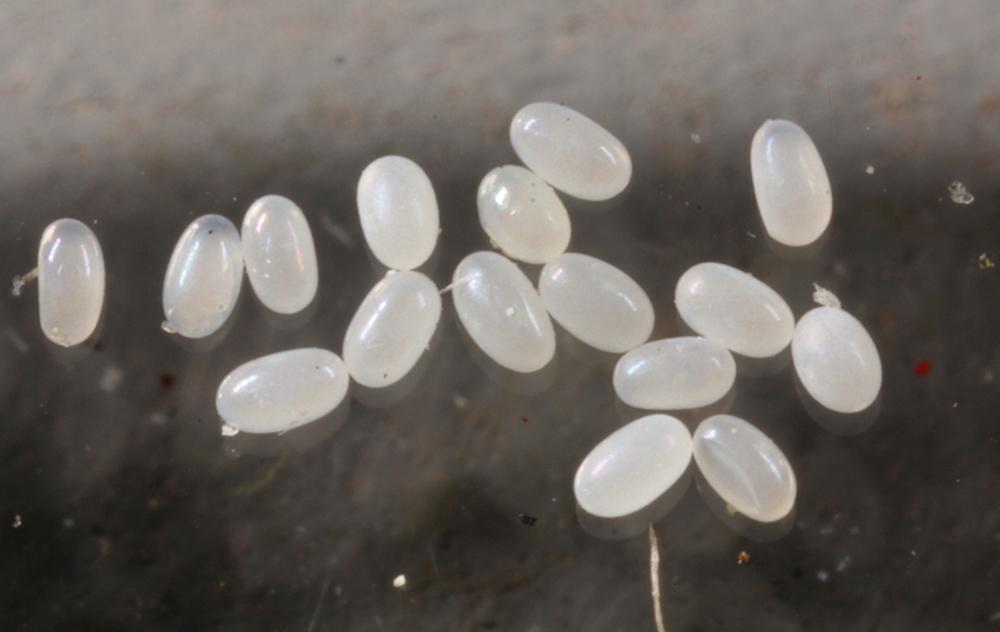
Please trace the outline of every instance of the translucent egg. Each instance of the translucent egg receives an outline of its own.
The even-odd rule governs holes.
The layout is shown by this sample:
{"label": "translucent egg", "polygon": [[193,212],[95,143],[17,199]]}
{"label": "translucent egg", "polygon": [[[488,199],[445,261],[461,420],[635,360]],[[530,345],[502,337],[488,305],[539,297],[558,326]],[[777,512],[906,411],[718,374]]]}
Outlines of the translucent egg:
{"label": "translucent egg", "polygon": [[311,230],[302,210],[289,199],[276,195],[268,195],[257,200],[250,206],[244,218],[241,231],[243,253],[247,274],[252,287],[258,298],[268,309],[281,314],[293,314],[307,307],[315,296],[318,284],[318,267]]}
{"label": "translucent egg", "polygon": [[794,328],[794,317],[787,303],[773,289],[749,274],[720,263],[701,263],[692,267],[681,276],[675,289],[675,304],[684,322],[697,333],[720,342],[732,351],[753,358],[771,357],[781,352],[790,343]]}
{"label": "translucent egg", "polygon": [[529,170],[518,166],[504,166],[492,170],[483,179],[478,189],[477,203],[480,222],[485,232],[507,256],[530,263],[540,264],[549,261],[564,252],[570,240],[571,228],[569,216],[563,204],[551,187]]}
{"label": "translucent egg", "polygon": [[555,337],[551,322],[542,302],[529,280],[513,262],[496,253],[481,251],[467,255],[454,271],[452,295],[457,315],[470,337],[488,357],[500,365],[515,372],[530,373],[542,368],[554,357]]}
{"label": "translucent egg", "polygon": [[317,348],[301,348],[268,355],[243,364],[231,372],[219,386],[216,397],[216,409],[225,423],[240,431],[250,433],[268,433],[283,432],[314,421],[333,411],[344,399],[348,386],[348,373],[344,364],[335,353]]}
{"label": "translucent egg", "polygon": [[344,361],[351,375],[358,383],[371,388],[385,387],[398,382],[414,367],[429,344],[438,324],[441,313],[441,299],[435,284],[423,274],[411,271],[390,271],[387,276],[376,284],[362,302],[348,327],[343,346]]}
{"label": "translucent egg", "polygon": [[867,409],[877,398],[882,382],[882,368],[877,348],[864,326],[854,317],[842,309],[830,307],[818,307],[806,313],[797,324],[792,342],[792,358],[799,379],[806,391],[821,405],[838,413],[856,413]]}
{"label": "translucent egg", "polygon": [[758,206],[766,231],[776,241],[789,246],[802,246],[812,243],[826,230],[832,215],[832,194],[827,172],[817,149],[808,134],[795,123],[784,120],[767,120],[756,132],[751,145],[751,173]]}
{"label": "translucent egg", "polygon": [[100,319],[105,295],[105,265],[101,248],[96,235],[83,223],[74,219],[60,219],[50,224],[42,234],[38,254],[39,311],[40,325],[45,335],[54,343],[66,347],[81,343],[93,333]]}
{"label": "translucent egg", "polygon": [[646,293],[633,279],[617,268],[597,258],[577,253],[564,253],[549,263],[542,270],[539,281],[539,293],[550,315],[570,333],[585,343],[603,351],[620,353],[634,348],[649,339],[654,323],[653,307]]}
{"label": "translucent egg", "polygon": [[239,296],[244,270],[240,235],[235,226],[225,217],[210,214],[198,218],[187,227],[176,245],[167,268],[163,290],[163,308],[167,322],[172,329],[181,335],[192,338],[208,336],[220,328],[231,314]]}
{"label": "translucent egg", "polygon": [[516,114],[511,124],[510,135],[515,153],[527,167],[555,188],[577,198],[588,200],[606,200],[622,192],[629,183],[632,172],[631,160],[625,146],[608,131],[587,117],[562,105],[541,102],[527,105]]}
{"label": "translucent egg", "polygon": [[718,342],[698,337],[680,337],[649,342],[627,353],[620,358],[614,370],[613,383],[616,394],[625,403],[635,408],[661,410],[681,410],[706,406],[719,400],[729,392],[735,381],[736,367],[734,359],[727,349]]}
{"label": "translucent egg", "polygon": [[743,419],[730,415],[716,415],[702,421],[694,432],[694,459],[704,479],[720,497],[734,509],[748,518],[760,522],[773,522],[785,517],[793,509],[796,496],[796,481],[794,473],[784,455],[774,442],[758,429]]}
{"label": "translucent egg", "polygon": [[363,233],[375,257],[388,268],[406,270],[417,268],[429,258],[435,248],[440,230],[438,205],[432,183],[422,168],[412,160],[399,156],[385,156],[374,161],[362,172],[357,189],[357,202]]}
{"label": "translucent egg", "polygon": [[592,515],[607,518],[619,518],[642,510],[670,489],[681,477],[687,469],[692,455],[692,441],[690,433],[682,422],[671,416],[656,414],[640,418],[615,431],[600,442],[583,460],[576,473],[574,481],[574,494],[581,508]]}

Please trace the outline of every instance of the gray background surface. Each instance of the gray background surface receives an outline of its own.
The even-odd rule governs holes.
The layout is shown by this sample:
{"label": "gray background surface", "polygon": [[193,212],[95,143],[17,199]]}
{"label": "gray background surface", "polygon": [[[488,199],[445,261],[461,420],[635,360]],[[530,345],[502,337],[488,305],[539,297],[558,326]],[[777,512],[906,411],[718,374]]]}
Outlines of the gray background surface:
{"label": "gray background surface", "polygon": [[[657,527],[663,554],[664,612],[672,630],[889,630],[1000,629],[1000,396],[1000,268],[980,269],[980,253],[999,261],[1000,5],[983,1],[538,3],[516,2],[6,2],[0,10],[0,280],[31,269],[43,226],[64,215],[90,222],[102,242],[109,272],[104,324],[95,341],[66,352],[46,343],[38,327],[35,289],[0,301],[0,628],[15,630],[653,630],[646,538],[600,541],[577,525],[571,483],[576,464],[597,441],[633,416],[614,402],[609,359],[583,353],[562,337],[556,364],[538,384],[511,383],[470,352],[447,300],[440,337],[413,391],[395,403],[356,391],[347,413],[277,439],[221,438],[213,404],[215,386],[237,364],[265,353],[311,344],[337,350],[353,310],[381,273],[365,250],[353,200],[357,177],[368,162],[388,152],[409,156],[425,166],[439,193],[443,231],[429,274],[443,287],[461,256],[489,245],[475,218],[474,189],[489,168],[515,160],[507,138],[509,120],[520,106],[537,99],[564,102],[607,126],[631,150],[636,174],[628,191],[605,205],[566,200],[574,221],[572,249],[606,259],[633,275],[649,292],[657,310],[656,338],[681,333],[671,300],[676,277],[696,261],[719,260],[750,271],[783,293],[798,315],[810,307],[813,281],[829,288],[867,325],[882,353],[885,377],[880,416],[868,433],[834,436],[808,418],[788,367],[769,376],[740,375],[730,409],[767,431],[789,456],[800,482],[796,522],[788,536],[767,545],[747,540],[717,519],[693,487]],[[160,283],[175,240],[194,216],[216,211],[238,222],[251,200],[265,193],[283,193],[307,210],[320,257],[321,295],[304,319],[274,319],[245,291],[228,334],[207,350],[161,333]],[[835,203],[833,228],[820,251],[800,256],[774,249],[764,240],[750,186],[748,151],[754,130],[768,117],[792,118],[809,130],[830,170]],[[951,203],[946,187],[957,178],[977,197],[969,207]],[[926,376],[913,374],[923,359],[933,365]],[[400,572],[408,577],[405,591],[391,585]]]}

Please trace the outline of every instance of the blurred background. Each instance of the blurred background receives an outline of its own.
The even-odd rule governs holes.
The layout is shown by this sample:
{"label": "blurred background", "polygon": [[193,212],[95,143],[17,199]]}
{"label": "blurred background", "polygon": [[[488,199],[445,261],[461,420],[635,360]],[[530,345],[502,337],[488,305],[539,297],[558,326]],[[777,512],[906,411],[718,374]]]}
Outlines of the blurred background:
{"label": "blurred background", "polygon": [[[664,616],[670,630],[1000,630],[1000,266],[1000,8],[994,0],[811,2],[243,2],[179,0],[157,3],[64,1],[58,3],[6,2],[0,10],[0,281],[32,269],[44,225],[65,215],[88,222],[101,240],[109,272],[104,322],[95,339],[69,351],[48,344],[38,326],[36,287],[0,301],[0,630],[654,630],[647,535],[614,541],[594,538],[577,521],[571,481],[577,464],[597,441],[635,416],[614,401],[610,358],[584,352],[562,335],[554,367],[526,382],[498,372],[469,348],[447,299],[438,340],[408,393],[353,393],[349,409],[283,437],[222,437],[213,397],[221,377],[246,359],[300,345],[340,350],[347,322],[382,271],[365,249],[354,200],[357,177],[370,160],[394,152],[423,165],[438,190],[443,232],[427,273],[442,287],[463,255],[490,246],[475,216],[475,188],[488,169],[516,161],[508,139],[509,120],[522,105],[539,99],[561,102],[600,122],[628,146],[636,169],[628,191],[604,204],[565,199],[573,221],[572,249],[605,259],[635,277],[655,302],[657,338],[681,334],[671,297],[677,277],[692,264],[711,259],[747,269],[780,292],[799,316],[812,306],[813,282],[829,289],[867,326],[881,352],[885,376],[880,412],[869,430],[849,436],[831,433],[809,416],[789,366],[741,373],[727,408],[768,432],[790,459],[800,484],[794,525],[777,542],[759,543],[723,524],[693,487],[657,526]],[[300,318],[276,319],[257,304],[246,286],[228,332],[210,345],[192,345],[160,331],[162,279],[175,241],[194,216],[218,212],[237,222],[256,196],[288,195],[306,211],[316,241],[321,281],[317,302]],[[765,118],[791,118],[812,134],[834,185],[834,221],[820,248],[789,253],[766,242],[748,174],[750,139]],[[952,202],[948,186],[957,179],[975,196],[971,205]]]}

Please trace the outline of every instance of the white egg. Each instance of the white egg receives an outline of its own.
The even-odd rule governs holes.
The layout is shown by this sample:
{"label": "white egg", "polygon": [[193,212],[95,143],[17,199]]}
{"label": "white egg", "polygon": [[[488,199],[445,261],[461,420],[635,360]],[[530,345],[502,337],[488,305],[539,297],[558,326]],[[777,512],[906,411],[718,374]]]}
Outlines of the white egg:
{"label": "white egg", "polygon": [[98,239],[89,227],[76,219],[60,219],[48,225],[41,237],[38,254],[39,310],[40,325],[45,335],[54,343],[66,347],[81,343],[93,333],[100,319],[105,295],[105,263]]}
{"label": "white egg", "polygon": [[827,172],[817,149],[808,134],[797,124],[784,120],[767,120],[755,133],[751,148],[751,172],[758,207],[767,232],[776,241],[789,246],[803,246],[814,242],[826,229],[832,217],[832,194]]}
{"label": "white egg", "polygon": [[459,319],[473,341],[489,357],[499,365],[516,372],[529,373],[543,368],[554,357],[555,337],[551,322],[542,302],[529,280],[513,262],[496,253],[480,251],[469,255],[461,261],[454,272],[452,294],[455,307]]}
{"label": "white egg", "polygon": [[779,353],[789,345],[794,329],[794,317],[787,303],[771,288],[751,275],[732,267],[718,263],[701,263],[692,267],[681,276],[675,289],[675,304],[684,322],[698,334],[720,342],[732,351],[753,358],[771,357]]}
{"label": "white egg", "polygon": [[551,187],[529,170],[518,166],[503,166],[492,170],[483,179],[478,189],[477,203],[480,222],[484,230],[492,240],[507,256],[530,263],[539,264],[549,261],[564,252],[570,240],[571,228],[569,216],[563,204]]}
{"label": "white egg", "polygon": [[793,508],[797,492],[795,475],[783,453],[764,433],[743,419],[730,415],[716,415],[702,421],[694,432],[694,459],[705,480],[726,503],[743,515],[758,522],[773,522],[784,518]]}
{"label": "white egg", "polygon": [[623,355],[614,368],[613,385],[617,396],[625,403],[636,408],[667,410],[691,409],[709,405],[719,400],[728,393],[735,381],[736,367],[734,359],[727,349],[718,342],[698,337],[680,337],[649,342]]}
{"label": "white egg", "polygon": [[166,319],[171,328],[181,335],[192,338],[205,337],[218,330],[230,316],[239,296],[244,270],[240,234],[230,220],[218,215],[210,214],[198,218],[186,228],[176,245],[167,268],[163,289],[162,303]]}
{"label": "white egg", "polygon": [[798,377],[806,391],[821,405],[839,413],[856,413],[867,409],[877,398],[882,382],[882,368],[877,348],[864,326],[854,317],[842,309],[830,307],[818,307],[806,313],[797,324],[792,342],[792,358]]}
{"label": "white egg", "polygon": [[352,377],[360,384],[373,388],[389,386],[403,378],[416,364],[428,346],[438,324],[441,313],[441,301],[439,292],[433,282],[423,274],[412,271],[390,271],[387,276],[376,284],[362,302],[348,326],[343,347],[344,361]]}
{"label": "white egg", "polygon": [[268,195],[257,200],[250,206],[244,218],[241,231],[243,253],[247,274],[252,287],[258,298],[268,309],[281,314],[293,314],[307,307],[315,296],[318,284],[318,267],[311,230],[302,210],[289,199],[276,195]]}
{"label": "white egg", "polygon": [[634,348],[648,340],[653,328],[654,314],[652,305],[647,295],[635,281],[619,269],[597,258],[577,253],[565,253],[548,263],[542,270],[539,281],[539,293],[550,315],[570,333],[585,343],[602,351],[620,353]]}
{"label": "white egg", "polygon": [[388,268],[406,270],[417,268],[429,258],[435,248],[440,230],[438,205],[432,183],[422,168],[412,160],[399,156],[384,156],[369,164],[362,173],[357,187],[357,203],[362,229],[368,244],[376,258]]}
{"label": "white egg", "polygon": [[682,422],[671,416],[656,414],[637,419],[617,430],[601,441],[583,460],[576,473],[574,481],[574,494],[581,508],[591,515],[606,518],[618,518],[630,515],[645,508],[670,489],[686,471],[692,456],[692,439],[690,433]]}
{"label": "white egg", "polygon": [[519,159],[531,170],[555,188],[577,198],[588,200],[606,200],[622,192],[629,183],[632,172],[631,159],[624,145],[608,131],[587,117],[567,107],[553,103],[540,102],[527,105],[516,114],[510,128],[511,143]]}
{"label": "white egg", "polygon": [[302,348],[267,355],[243,364],[231,372],[219,386],[216,398],[217,411],[225,423],[240,431],[250,433],[268,433],[283,432],[314,421],[333,411],[343,400],[347,391],[349,378],[345,365],[335,353],[320,348]]}

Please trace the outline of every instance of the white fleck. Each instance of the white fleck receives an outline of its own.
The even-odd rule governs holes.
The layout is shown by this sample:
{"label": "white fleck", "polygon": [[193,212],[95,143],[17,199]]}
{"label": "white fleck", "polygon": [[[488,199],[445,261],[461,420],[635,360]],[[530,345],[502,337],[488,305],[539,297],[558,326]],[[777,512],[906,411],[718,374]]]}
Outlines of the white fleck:
{"label": "white fleck", "polygon": [[71,517],[65,517],[62,522],[63,527],[67,529],[72,529],[75,525],[75,519]]}
{"label": "white fleck", "polygon": [[757,235],[754,233],[748,230],[747,229],[746,233],[749,237],[753,239],[757,239]]}
{"label": "white fleck", "polygon": [[506,316],[509,318],[513,317],[515,311],[513,307],[507,307],[505,311]]}
{"label": "white fleck", "polygon": [[821,569],[816,573],[816,577],[819,581],[824,583],[828,581],[829,577],[829,573],[826,569]]}
{"label": "white fleck", "polygon": [[37,279],[39,271],[37,267],[26,273],[13,277],[11,294],[15,297],[19,297],[24,287],[29,283]]}
{"label": "white fleck", "polygon": [[826,525],[819,530],[820,535],[825,536],[829,536],[835,533],[835,527],[831,525]]}
{"label": "white fleck", "polygon": [[464,409],[467,405],[468,401],[463,395],[457,393],[453,395],[453,403],[456,408],[460,409]]}
{"label": "white fleck", "polygon": [[996,264],[989,256],[986,252],[982,252],[977,259],[978,267],[983,270],[995,268]]}
{"label": "white fleck", "polygon": [[831,291],[814,282],[813,284],[814,290],[812,297],[813,301],[821,306],[837,308],[841,308],[842,304],[838,297]]}
{"label": "white fleck", "polygon": [[12,527],[16,529],[21,527],[22,525],[22,520],[21,516],[18,514],[16,515],[15,515],[12,523]]}
{"label": "white fleck", "polygon": [[335,588],[335,592],[336,596],[340,597],[343,593],[343,589],[340,585],[336,585]]}
{"label": "white fleck", "polygon": [[917,556],[917,552],[915,550],[911,550],[910,552],[911,556],[915,557]]}
{"label": "white fleck", "polygon": [[164,320],[161,324],[161,329],[168,334],[174,335],[178,333],[176,329],[172,326],[170,324],[168,321]]}
{"label": "white fleck", "polygon": [[975,199],[962,182],[955,180],[949,185],[948,190],[953,203],[964,205],[970,205]]}
{"label": "white fleck", "polygon": [[106,393],[112,393],[117,390],[123,380],[124,374],[122,370],[116,366],[112,365],[107,367],[104,371],[100,379],[99,384],[100,389]]}
{"label": "white fleck", "polygon": [[404,574],[400,574],[393,579],[393,586],[398,589],[401,589],[405,587],[407,582],[406,576]]}
{"label": "white fleck", "polygon": [[870,164],[866,166],[865,172],[869,175],[871,175],[875,173],[875,167]]}
{"label": "white fleck", "polygon": [[852,559],[850,555],[847,555],[840,559],[837,564],[836,569],[837,573],[842,573],[846,571],[850,566],[852,562]]}
{"label": "white fleck", "polygon": [[700,134],[696,133],[692,133],[690,136],[691,140],[696,144],[700,144],[702,140]]}
{"label": "white fleck", "polygon": [[236,428],[228,424],[223,424],[221,427],[221,435],[227,437],[236,436],[240,431]]}
{"label": "white fleck", "polygon": [[959,407],[959,403],[956,401],[957,402],[953,402],[952,407],[954,409]]}
{"label": "white fleck", "polygon": [[1000,611],[997,611],[990,616],[989,622],[993,624],[997,624],[1000,623]]}
{"label": "white fleck", "polygon": [[27,354],[30,348],[24,339],[12,328],[8,328],[6,331],[6,335],[9,341],[16,350],[22,354]]}
{"label": "white fleck", "polygon": [[849,533],[852,535],[856,535],[860,533],[860,527],[856,526],[852,526],[851,528],[850,526]]}

